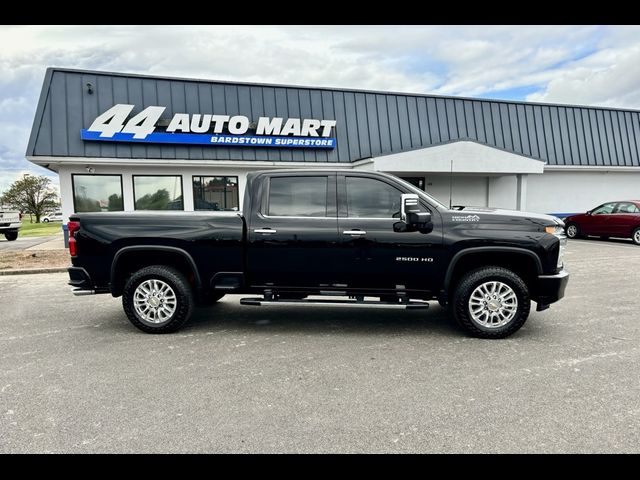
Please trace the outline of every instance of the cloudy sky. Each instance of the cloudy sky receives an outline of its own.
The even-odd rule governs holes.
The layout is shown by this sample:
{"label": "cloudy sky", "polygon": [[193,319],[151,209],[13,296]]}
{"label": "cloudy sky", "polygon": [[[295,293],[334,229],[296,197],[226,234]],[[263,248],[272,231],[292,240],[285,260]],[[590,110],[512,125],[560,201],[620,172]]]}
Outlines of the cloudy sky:
{"label": "cloudy sky", "polygon": [[549,26],[422,26],[209,26],[203,27],[133,26],[0,26],[0,193],[16,178],[26,172],[49,175],[57,183],[57,175],[26,161],[24,155],[46,67],[51,66],[214,79],[385,90],[506,99],[614,106],[640,109],[640,27],[574,26],[563,27]]}

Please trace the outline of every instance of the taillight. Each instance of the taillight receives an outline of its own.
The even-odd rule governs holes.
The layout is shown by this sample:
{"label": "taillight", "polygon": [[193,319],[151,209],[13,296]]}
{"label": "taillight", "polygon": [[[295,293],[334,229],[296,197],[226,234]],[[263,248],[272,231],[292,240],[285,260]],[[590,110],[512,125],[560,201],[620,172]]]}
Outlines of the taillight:
{"label": "taillight", "polygon": [[75,236],[74,234],[80,229],[80,222],[76,221],[68,221],[67,225],[69,236],[69,251],[71,256],[77,256],[77,246]]}
{"label": "taillight", "polygon": [[23,217],[23,215],[21,211],[19,214],[19,220],[21,221]]}

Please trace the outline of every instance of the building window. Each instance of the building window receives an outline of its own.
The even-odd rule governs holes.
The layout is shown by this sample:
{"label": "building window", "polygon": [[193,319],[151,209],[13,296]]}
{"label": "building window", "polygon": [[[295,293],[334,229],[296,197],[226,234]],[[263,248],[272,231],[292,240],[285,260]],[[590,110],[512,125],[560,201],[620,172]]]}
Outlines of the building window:
{"label": "building window", "polygon": [[328,180],[328,176],[323,176],[303,177],[295,176],[293,177],[279,177],[271,178],[269,193],[268,215],[273,216],[293,216],[316,217],[325,217],[327,214],[327,202]]}
{"label": "building window", "polygon": [[213,210],[217,211],[221,210],[234,211],[239,211],[238,177],[216,176],[193,176],[194,210]]}
{"label": "building window", "polygon": [[74,196],[74,211],[78,213],[87,212],[124,211],[123,202],[122,179],[121,175],[98,175],[72,174],[72,181]]}
{"label": "building window", "polygon": [[133,183],[135,210],[183,210],[183,203],[182,180],[181,176],[168,176],[163,175],[153,176],[141,176],[133,175]]}

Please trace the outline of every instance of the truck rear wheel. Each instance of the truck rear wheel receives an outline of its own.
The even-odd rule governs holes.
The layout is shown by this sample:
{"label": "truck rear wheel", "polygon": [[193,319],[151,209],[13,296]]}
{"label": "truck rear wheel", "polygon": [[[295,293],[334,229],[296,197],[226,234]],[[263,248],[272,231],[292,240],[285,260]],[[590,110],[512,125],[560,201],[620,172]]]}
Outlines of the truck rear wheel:
{"label": "truck rear wheel", "polygon": [[514,333],[522,327],[527,320],[530,310],[530,297],[528,289],[524,281],[516,273],[501,267],[484,267],[468,273],[461,279],[454,293],[452,309],[454,317],[461,327],[469,334],[475,337],[493,339],[504,338]]}
{"label": "truck rear wheel", "polygon": [[4,235],[7,241],[15,241],[18,237],[18,232],[8,232],[4,234]]}
{"label": "truck rear wheel", "polygon": [[131,323],[139,329],[147,333],[167,333],[177,331],[190,317],[194,307],[194,298],[190,284],[182,273],[175,268],[160,265],[146,267],[134,273],[128,280],[124,288],[122,301],[124,310]]}

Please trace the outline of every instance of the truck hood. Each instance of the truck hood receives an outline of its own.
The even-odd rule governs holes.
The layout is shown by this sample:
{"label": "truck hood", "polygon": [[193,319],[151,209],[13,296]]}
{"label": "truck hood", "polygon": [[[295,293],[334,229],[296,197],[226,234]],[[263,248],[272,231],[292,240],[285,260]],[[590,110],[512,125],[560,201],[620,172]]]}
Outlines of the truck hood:
{"label": "truck hood", "polygon": [[[482,223],[483,219],[491,222],[508,220],[511,222],[521,219],[523,223],[534,223],[542,226],[557,225],[564,226],[564,222],[558,218],[550,215],[522,211],[514,210],[493,208],[469,206],[465,206],[460,210],[451,210],[452,221],[461,221],[478,222]],[[468,217],[466,220],[461,217]]]}

